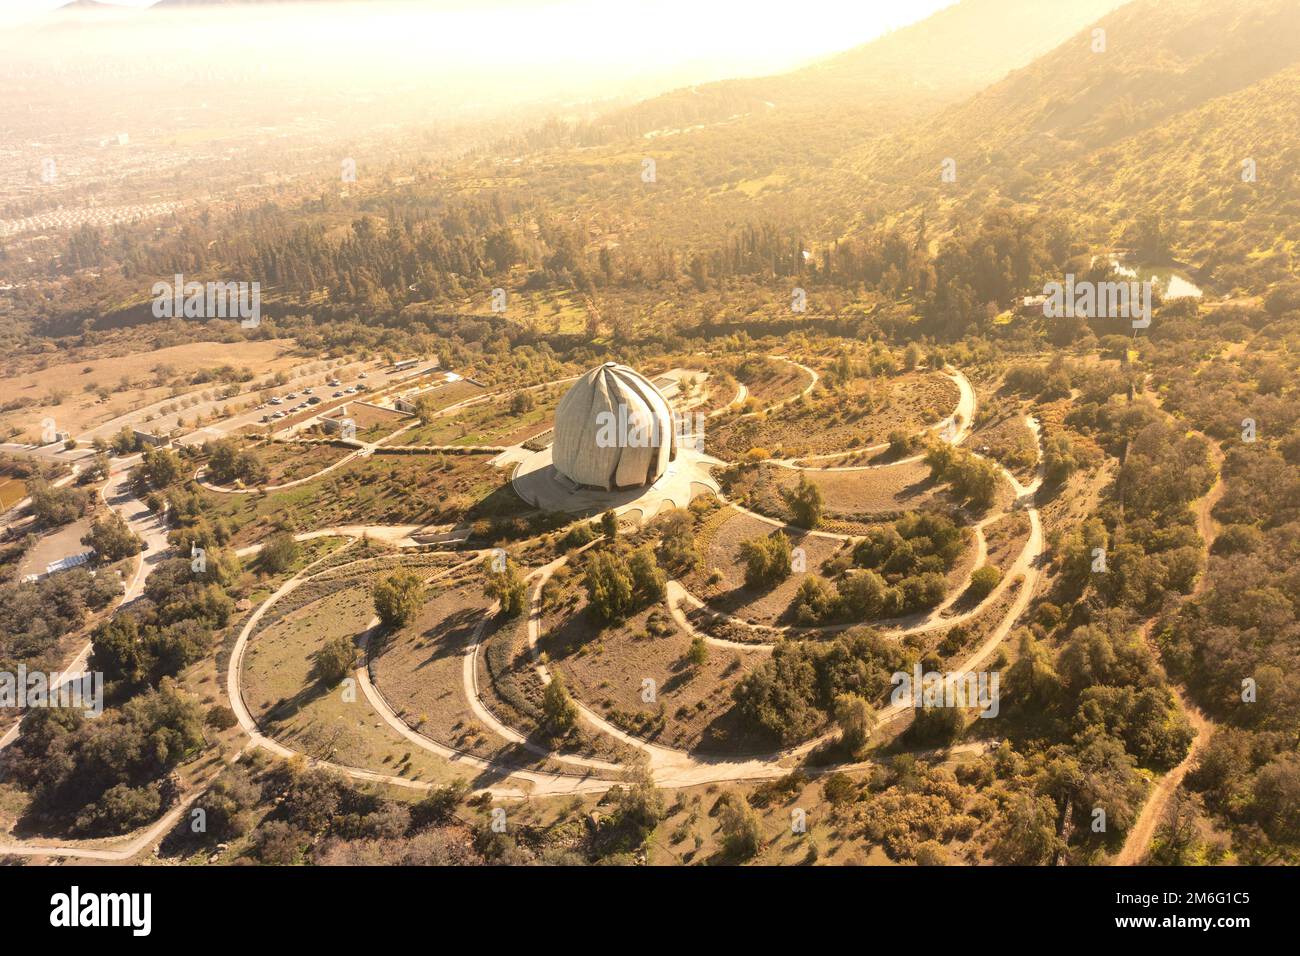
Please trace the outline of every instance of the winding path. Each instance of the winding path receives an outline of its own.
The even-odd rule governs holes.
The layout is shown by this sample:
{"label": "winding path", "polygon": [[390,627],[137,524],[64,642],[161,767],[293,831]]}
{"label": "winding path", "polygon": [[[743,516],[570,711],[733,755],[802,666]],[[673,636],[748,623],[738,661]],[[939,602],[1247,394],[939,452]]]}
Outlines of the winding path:
{"label": "winding path", "polygon": [[[1206,747],[1216,728],[1200,709],[1192,704],[1183,689],[1170,682],[1170,689],[1196,734],[1183,760],[1162,777],[1152,789],[1137,819],[1127,835],[1123,846],[1112,863],[1117,866],[1132,866],[1141,864],[1146,857],[1158,826],[1163,821],[1170,800]],[[1207,564],[1187,599],[1192,599],[1205,591],[1209,584],[1208,556],[1218,533],[1218,526],[1211,513],[1226,490],[1222,479],[1221,468],[1224,457],[1212,440],[1200,433],[1206,440],[1218,470],[1212,487],[1195,504],[1197,528],[1202,541]],[[1149,641],[1157,619],[1153,618],[1146,622],[1141,630],[1143,641]]]}
{"label": "winding path", "polygon": [[[416,732],[395,713],[372,682],[364,661],[355,677],[370,704],[387,725],[409,742],[444,759],[500,781],[515,781],[523,787],[494,782],[477,788],[495,799],[524,799],[528,796],[602,792],[619,783],[614,779],[591,776],[590,771],[613,772],[625,766],[545,749],[495,718],[483,700],[478,686],[476,662],[488,618],[485,614],[463,657],[461,689],[478,719],[506,739],[540,756],[581,768],[588,773],[556,773],[521,768],[447,747]],[[783,751],[749,756],[706,756],[666,747],[629,734],[575,699],[582,722],[637,752],[658,785],[669,788],[779,777],[793,770],[799,759],[834,736],[832,732]],[[298,757],[356,780],[426,791],[439,785],[314,759],[262,733],[241,695],[240,676],[248,644],[266,613],[279,601],[310,579],[318,566],[337,552],[330,552],[288,579],[252,613],[238,634],[227,665],[226,692],[239,725],[249,739],[244,749],[255,747],[286,759]],[[1041,523],[1032,499],[1041,482],[1041,473],[1030,485],[1022,485],[1007,469],[1001,469],[1017,494],[1015,507],[1026,509],[1031,525],[1029,540],[995,592],[970,613],[938,622],[932,618],[952,602],[896,630],[898,634],[954,624],[975,614],[1006,587],[1019,586],[1018,595],[999,625],[962,663],[960,673],[977,668],[996,650],[1032,599],[1040,574],[1043,546]],[[73,845],[0,845],[0,852],[122,860],[131,858],[174,825],[189,802],[179,804],[147,830],[119,848],[90,848]],[[552,678],[537,649],[541,631],[541,592],[551,575],[570,559],[566,554],[533,572],[527,631],[535,668],[545,684]],[[354,538],[364,534],[409,547],[414,526],[348,526],[304,533],[299,538],[339,535]],[[962,400],[950,421],[961,425],[945,439],[958,443],[968,435],[974,415],[974,393],[963,373],[951,372],[962,391]],[[799,395],[763,410],[778,408],[811,392],[819,379],[818,372],[782,356],[776,356],[807,371],[813,380]],[[878,726],[905,716],[911,705],[901,704],[883,709],[878,716]],[[675,581],[667,602],[681,623],[681,599],[688,595]],[[813,775],[870,766],[871,760],[858,763],[804,769]],[[778,527],[784,524],[741,508],[746,513]],[[850,536],[814,531],[819,536],[851,541]],[[443,411],[484,400],[491,396],[478,396]],[[983,534],[977,528],[980,554],[987,554]],[[980,749],[986,745],[978,742],[952,750]],[[1028,419],[1037,439],[1037,423]],[[859,466],[850,470],[889,466]]]}

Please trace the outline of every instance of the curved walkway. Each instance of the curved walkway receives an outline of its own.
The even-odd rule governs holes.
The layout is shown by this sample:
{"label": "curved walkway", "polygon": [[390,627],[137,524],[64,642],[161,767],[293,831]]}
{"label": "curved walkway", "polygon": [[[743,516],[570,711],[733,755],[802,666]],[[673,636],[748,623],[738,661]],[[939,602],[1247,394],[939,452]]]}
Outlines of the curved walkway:
{"label": "curved walkway", "polygon": [[[958,385],[959,391],[959,401],[953,413],[947,418],[925,429],[924,432],[938,432],[942,440],[954,445],[960,445],[971,434],[976,404],[976,397],[973,387],[964,373],[957,369],[947,368],[943,372]],[[763,463],[791,470],[829,472],[843,472],[864,471],[898,466],[924,460],[924,453],[893,461],[876,464],[841,466],[822,466],[805,464],[809,462],[837,460],[857,455],[881,451],[889,447],[887,442],[875,445],[833,453],[800,457],[791,459],[773,458],[763,459]]]}
{"label": "curved walkway", "polygon": [[[575,699],[582,720],[600,732],[639,752],[657,784],[671,789],[709,783],[771,778],[788,774],[796,760],[834,736],[831,732],[789,749],[768,754],[734,757],[698,755],[656,744],[624,732]],[[448,760],[493,776],[528,783],[529,790],[492,784],[478,789],[496,798],[521,799],[529,795],[600,792],[618,784],[614,780],[519,769],[441,745],[415,732],[394,713],[370,680],[364,663],[355,673],[366,698],[388,725],[405,739]],[[316,560],[284,583],[255,610],[238,635],[227,666],[226,691],[240,727],[250,740],[246,747],[259,747],[282,758],[305,757],[311,765],[327,768],[353,779],[426,791],[439,785],[313,759],[263,734],[243,700],[239,677],[249,641],[267,610],[310,578],[312,571],[338,551]],[[962,662],[962,671],[975,669],[990,656],[1028,606],[1041,573],[1042,540],[1041,523],[1031,500],[1041,481],[1041,454],[1038,479],[1025,486],[1003,468],[1017,495],[1016,507],[1027,508],[1031,524],[1030,538],[1013,567],[1004,575],[1004,584],[1023,576],[1020,592],[999,626]],[[181,803],[128,845],[110,849],[27,845],[14,849],[0,846],[2,852],[128,860],[177,821],[188,803]],[[552,678],[539,653],[542,588],[553,573],[570,559],[568,554],[533,572],[528,621],[528,640],[536,671],[545,684]],[[476,660],[486,616],[465,655],[462,673],[463,687],[476,714],[497,732],[528,748],[523,736],[495,719],[482,701],[477,684]],[[343,533],[347,536],[395,534],[399,543],[410,541],[411,526],[350,526],[305,533],[314,537]],[[540,749],[548,758],[602,770],[617,770],[620,765]],[[911,706],[901,703],[882,710],[877,719],[878,726],[902,717]],[[874,765],[869,762],[803,769],[818,774]],[[777,357],[808,371],[813,381],[800,395],[807,395],[820,379],[816,371],[782,356]],[[783,524],[742,508],[746,513],[779,527]],[[849,541],[849,536],[820,532],[821,536]],[[934,626],[946,626],[960,619],[955,618]],[[1028,420],[1038,438],[1037,422]],[[983,747],[978,743],[954,749]],[[963,423],[969,426],[974,408]]]}

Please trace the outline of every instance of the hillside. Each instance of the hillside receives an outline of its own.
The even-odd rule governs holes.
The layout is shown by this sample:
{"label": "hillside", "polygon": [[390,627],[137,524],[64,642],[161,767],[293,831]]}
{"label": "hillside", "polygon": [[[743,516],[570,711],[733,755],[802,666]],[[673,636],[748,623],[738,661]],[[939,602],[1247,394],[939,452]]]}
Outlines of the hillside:
{"label": "hillside", "polygon": [[[1198,259],[1197,265],[1214,266],[1220,259],[1207,246],[1203,218],[1220,222],[1213,244],[1234,243],[1242,237],[1231,228],[1254,210],[1270,215],[1297,198],[1280,129],[1296,114],[1298,88],[1294,66],[1300,62],[1300,7],[1285,0],[1138,0],[1103,18],[1105,52],[1094,52],[1091,30],[1078,33],[1046,55],[962,103],[871,143],[846,162],[847,172],[872,175],[872,194],[900,209],[922,206],[949,212],[998,197],[1078,214],[1098,238],[1131,243],[1125,224],[1140,218],[1168,219],[1170,232],[1148,252]],[[1241,163],[1249,156],[1274,173],[1256,189],[1241,189]],[[940,163],[948,157],[956,162],[957,183],[940,183]],[[1193,168],[1186,166],[1185,145],[1209,137]],[[1268,252],[1251,243],[1248,253]]]}
{"label": "hillside", "polygon": [[1046,4],[1033,0],[962,0],[921,21],[804,68],[781,75],[713,83],[672,92],[602,116],[582,132],[585,143],[622,135],[639,135],[654,130],[723,120],[744,112],[779,118],[790,113],[823,112],[832,103],[838,109],[877,111],[877,116],[900,116],[953,101],[974,92],[1053,48],[1063,39],[1119,5],[1122,0],[1088,0]]}

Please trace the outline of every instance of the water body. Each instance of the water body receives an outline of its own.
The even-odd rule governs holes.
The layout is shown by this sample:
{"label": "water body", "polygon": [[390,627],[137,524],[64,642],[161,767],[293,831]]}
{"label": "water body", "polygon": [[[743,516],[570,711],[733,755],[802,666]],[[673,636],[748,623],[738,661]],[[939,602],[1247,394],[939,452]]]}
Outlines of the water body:
{"label": "water body", "polygon": [[1186,273],[1172,266],[1142,264],[1113,254],[1110,259],[1111,268],[1120,276],[1139,281],[1152,281],[1161,299],[1170,299],[1184,297],[1200,299],[1203,294],[1202,289],[1192,281]]}

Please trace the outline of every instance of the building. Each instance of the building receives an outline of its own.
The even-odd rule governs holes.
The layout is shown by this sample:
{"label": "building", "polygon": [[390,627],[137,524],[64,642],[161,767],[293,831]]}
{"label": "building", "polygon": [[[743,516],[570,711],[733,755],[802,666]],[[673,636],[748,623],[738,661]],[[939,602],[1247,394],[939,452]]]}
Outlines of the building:
{"label": "building", "polygon": [[668,401],[654,384],[633,369],[610,362],[583,375],[568,391],[556,409],[552,459],[556,472],[578,487],[608,491],[650,486],[662,477],[677,454],[672,412]]}
{"label": "building", "polygon": [[164,447],[168,447],[173,443],[170,434],[159,435],[136,428],[134,428],[133,435],[137,447],[152,447],[157,448]]}

